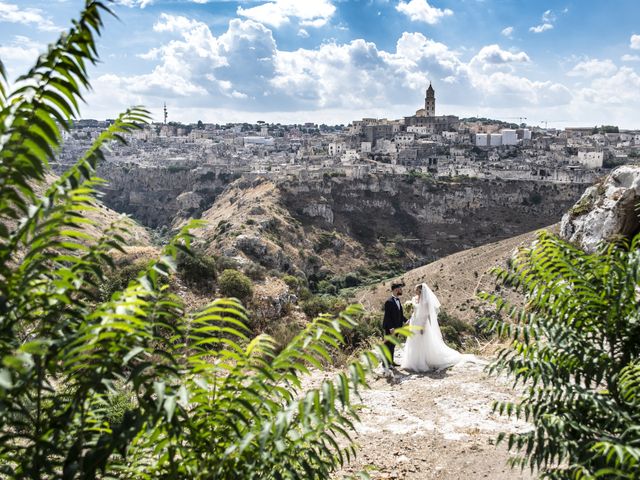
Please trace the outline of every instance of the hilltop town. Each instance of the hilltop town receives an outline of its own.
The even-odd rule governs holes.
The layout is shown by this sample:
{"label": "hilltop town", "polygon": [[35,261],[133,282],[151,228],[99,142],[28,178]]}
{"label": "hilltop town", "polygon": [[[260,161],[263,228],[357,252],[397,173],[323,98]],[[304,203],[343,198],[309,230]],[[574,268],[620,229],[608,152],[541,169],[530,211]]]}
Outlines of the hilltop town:
{"label": "hilltop town", "polygon": [[[128,145],[114,145],[107,161],[121,165],[183,169],[199,168],[216,173],[224,172],[238,176],[261,176],[278,180],[292,175],[300,179],[329,174],[357,178],[373,173],[429,175],[435,178],[464,176],[475,178],[521,180],[567,183],[591,183],[608,169],[621,164],[636,163],[640,150],[640,131],[622,131],[612,126],[559,129],[527,126],[526,122],[513,123],[483,118],[459,118],[453,115],[436,115],[436,101],[434,88],[430,84],[425,95],[425,105],[412,115],[396,120],[365,118],[343,125],[330,126],[311,123],[290,125],[274,124],[259,121],[254,124],[213,124],[200,122],[187,125],[167,121],[167,110],[165,106],[163,123],[155,123],[127,136]],[[80,120],[66,135],[64,147],[59,157],[60,168],[76,159],[78,153],[108,125],[110,121]]]}

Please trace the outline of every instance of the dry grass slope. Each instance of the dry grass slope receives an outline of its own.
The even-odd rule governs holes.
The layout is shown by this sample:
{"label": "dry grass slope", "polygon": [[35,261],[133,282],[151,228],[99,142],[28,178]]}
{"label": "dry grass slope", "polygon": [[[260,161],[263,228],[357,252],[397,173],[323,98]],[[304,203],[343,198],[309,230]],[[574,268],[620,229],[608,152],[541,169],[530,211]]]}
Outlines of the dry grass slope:
{"label": "dry grass slope", "polygon": [[[487,271],[496,266],[503,266],[517,248],[528,245],[533,241],[539,229],[525,234],[454,254],[406,273],[401,278],[407,286],[405,290],[405,302],[413,295],[412,287],[418,283],[427,282],[438,296],[444,310],[466,322],[474,322],[485,307],[476,297],[478,291],[495,292],[495,280]],[[356,292],[354,300],[364,305],[366,309],[373,311],[381,309],[384,302],[390,294],[391,281],[396,279],[392,279],[377,285]],[[546,229],[557,230],[557,224]]]}
{"label": "dry grass slope", "polygon": [[203,213],[202,218],[208,225],[195,232],[209,254],[232,256],[238,259],[259,263],[269,270],[293,273],[302,270],[309,271],[327,264],[334,273],[345,273],[366,264],[361,246],[351,239],[340,235],[340,250],[329,248],[317,253],[315,248],[321,240],[322,230],[312,226],[305,226],[295,219],[283,204],[280,192],[273,182],[259,179],[250,183],[241,179],[226,189],[210,209]]}

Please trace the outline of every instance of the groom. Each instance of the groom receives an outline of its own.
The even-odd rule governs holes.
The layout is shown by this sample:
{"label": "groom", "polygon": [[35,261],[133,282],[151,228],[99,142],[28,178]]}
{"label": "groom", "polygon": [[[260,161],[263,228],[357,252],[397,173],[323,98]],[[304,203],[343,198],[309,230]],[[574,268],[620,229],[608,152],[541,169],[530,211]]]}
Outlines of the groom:
{"label": "groom", "polygon": [[[385,302],[384,309],[383,327],[385,335],[393,335],[396,329],[402,327],[407,321],[403,314],[403,308],[399,297],[403,294],[402,288],[406,285],[402,283],[392,283],[391,288],[392,292],[392,296]],[[391,359],[391,367],[400,366],[394,362],[394,354],[395,344],[390,341],[386,341],[385,344],[390,353]]]}

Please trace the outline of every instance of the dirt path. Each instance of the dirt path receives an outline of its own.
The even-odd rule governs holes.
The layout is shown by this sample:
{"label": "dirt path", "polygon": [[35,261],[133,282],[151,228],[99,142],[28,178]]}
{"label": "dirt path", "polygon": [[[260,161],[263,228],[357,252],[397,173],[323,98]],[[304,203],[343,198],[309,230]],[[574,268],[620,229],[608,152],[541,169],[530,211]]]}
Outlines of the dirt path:
{"label": "dirt path", "polygon": [[511,470],[507,463],[510,455],[502,444],[496,448],[494,440],[500,431],[512,432],[530,429],[528,424],[491,413],[491,405],[494,400],[506,400],[514,397],[514,392],[505,381],[491,377],[484,373],[482,364],[466,363],[439,373],[413,374],[398,369],[392,378],[378,377],[371,383],[372,389],[363,392],[361,423],[357,425],[357,442],[360,446],[357,459],[335,477],[366,470],[373,479],[437,479],[442,480],[487,478],[497,480],[510,480],[535,478],[527,471]]}

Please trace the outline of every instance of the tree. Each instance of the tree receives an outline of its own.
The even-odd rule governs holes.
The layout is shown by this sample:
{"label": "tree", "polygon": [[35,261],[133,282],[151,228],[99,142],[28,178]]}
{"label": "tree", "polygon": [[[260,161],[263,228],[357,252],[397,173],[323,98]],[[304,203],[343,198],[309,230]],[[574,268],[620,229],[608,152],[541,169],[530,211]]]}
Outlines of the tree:
{"label": "tree", "polygon": [[94,191],[102,181],[95,177],[96,166],[103,157],[103,147],[149,121],[148,112],[138,106],[125,111],[107,128],[77,163],[38,195],[36,186],[43,183],[51,161],[61,146],[61,133],[77,116],[81,89],[89,87],[86,65],[97,61],[95,38],[102,32],[102,16],[109,11],[104,2],[87,0],[79,19],[10,90],[0,62],[0,316],[0,472],[4,478],[203,478],[212,479],[327,478],[332,470],[349,459],[355,450],[349,435],[356,415],[351,402],[354,391],[366,384],[365,375],[374,365],[374,353],[367,353],[333,381],[325,381],[319,388],[301,392],[300,376],[329,355],[328,348],[343,343],[343,332],[355,324],[351,316],[359,310],[353,307],[334,317],[322,316],[312,322],[277,354],[273,338],[263,335],[249,339],[246,312],[237,300],[217,299],[201,310],[189,313],[181,299],[171,293],[163,279],[174,273],[178,252],[188,253],[195,221],[188,225],[124,288],[103,301],[99,297],[107,268],[113,265],[111,250],[124,250],[127,223],[112,223],[96,241],[82,230],[91,221],[85,211],[98,208]]}
{"label": "tree", "polygon": [[495,295],[482,295],[508,314],[510,321],[495,320],[490,326],[498,333],[511,336],[511,344],[491,367],[493,372],[505,372],[524,388],[523,398],[517,402],[497,403],[496,408],[501,412],[531,421],[534,427],[525,433],[508,434],[508,445],[522,452],[513,464],[541,469],[543,477],[568,479],[619,478],[637,478],[640,473],[640,305],[640,235],[630,242],[604,245],[598,254],[588,254],[548,233],[542,233],[533,246],[518,253],[509,269],[495,270],[500,282],[517,288],[525,294],[526,304],[524,308],[511,307]]}

